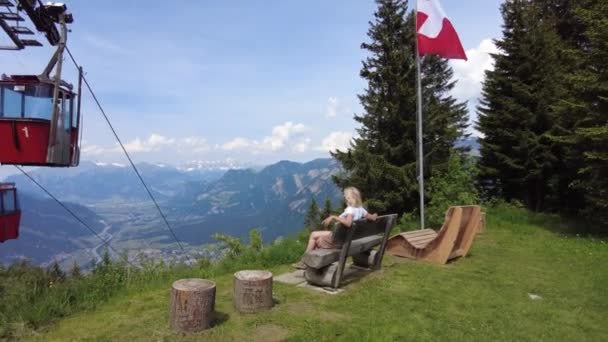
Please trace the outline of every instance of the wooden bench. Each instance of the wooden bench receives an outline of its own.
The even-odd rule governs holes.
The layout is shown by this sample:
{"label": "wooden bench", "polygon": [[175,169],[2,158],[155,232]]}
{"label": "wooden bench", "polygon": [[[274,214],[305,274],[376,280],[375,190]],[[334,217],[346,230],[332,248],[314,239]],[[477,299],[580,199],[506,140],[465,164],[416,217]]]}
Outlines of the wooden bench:
{"label": "wooden bench", "polygon": [[[380,269],[389,234],[396,221],[397,214],[378,217],[376,221],[360,220],[354,222],[349,229],[340,224],[335,225],[333,237],[333,243],[342,247],[335,249],[318,249],[305,254],[302,261],[308,266],[304,273],[306,280],[311,284],[331,287],[335,289],[339,288],[344,271],[347,258],[352,256],[354,265],[374,269]],[[378,250],[374,250],[375,246],[379,246]]]}
{"label": "wooden bench", "polygon": [[387,252],[392,255],[429,261],[441,264],[445,264],[449,260],[454,258],[466,256],[472,245],[476,234],[482,229],[482,215],[480,206],[457,206],[448,208],[443,226],[438,232],[432,229],[426,229],[398,234],[398,235],[391,237],[387,244]]}

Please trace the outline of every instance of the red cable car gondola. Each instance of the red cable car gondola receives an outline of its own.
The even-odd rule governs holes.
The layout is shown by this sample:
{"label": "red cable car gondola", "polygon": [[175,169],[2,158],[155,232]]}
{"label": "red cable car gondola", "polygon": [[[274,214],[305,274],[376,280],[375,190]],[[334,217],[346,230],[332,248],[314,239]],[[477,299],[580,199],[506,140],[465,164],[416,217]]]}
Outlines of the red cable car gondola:
{"label": "red cable car gondola", "polygon": [[21,212],[19,205],[16,189],[14,183],[0,183],[0,243],[12,239],[17,239],[19,235],[19,228],[21,216]]}
{"label": "red cable car gondola", "polygon": [[[80,152],[79,142],[80,102],[71,85],[61,80],[63,53],[65,49],[67,36],[67,24],[73,20],[64,4],[50,4],[34,8],[29,2],[21,2],[23,8],[41,31],[45,32],[50,43],[59,47],[42,74],[38,76],[27,75],[15,76],[2,75],[0,79],[0,164],[67,167],[78,165]],[[0,26],[6,26],[6,18],[0,17]],[[55,23],[59,24],[61,32],[56,31]],[[51,77],[50,73],[55,68],[55,75]]]}

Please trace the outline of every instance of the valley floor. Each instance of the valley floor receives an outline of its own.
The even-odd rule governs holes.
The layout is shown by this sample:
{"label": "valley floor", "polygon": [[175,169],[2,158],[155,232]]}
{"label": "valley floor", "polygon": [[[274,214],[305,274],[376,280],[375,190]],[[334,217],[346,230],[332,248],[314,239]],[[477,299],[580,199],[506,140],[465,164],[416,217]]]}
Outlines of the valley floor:
{"label": "valley floor", "polygon": [[[271,311],[255,315],[239,315],[232,307],[232,277],[227,275],[216,278],[217,288],[216,308],[219,320],[215,327],[199,335],[188,336],[172,333],[168,327],[168,305],[170,284],[135,294],[118,296],[94,311],[82,313],[60,321],[43,331],[23,338],[46,341],[91,340],[107,341],[202,340],[222,341],[324,340],[375,341],[438,340],[462,341],[483,340],[515,340],[604,341],[608,339],[608,256],[607,239],[585,238],[552,231],[559,222],[543,223],[521,217],[521,212],[489,214],[487,233],[478,237],[469,256],[445,266],[439,266],[387,257],[381,270],[347,286],[342,294],[332,296],[275,282],[274,293],[278,303]],[[290,270],[287,265],[272,270],[276,275]]]}

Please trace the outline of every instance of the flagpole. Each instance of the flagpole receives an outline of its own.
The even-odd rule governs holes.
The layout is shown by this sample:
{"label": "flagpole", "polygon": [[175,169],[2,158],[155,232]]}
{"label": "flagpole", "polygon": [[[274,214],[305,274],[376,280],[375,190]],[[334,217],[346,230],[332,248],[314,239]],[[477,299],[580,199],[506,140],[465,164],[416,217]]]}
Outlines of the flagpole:
{"label": "flagpole", "polygon": [[416,3],[415,38],[415,42],[416,46],[415,50],[417,85],[417,134],[418,156],[418,164],[419,168],[418,172],[420,207],[420,229],[425,229],[425,223],[424,200],[424,195],[423,150],[423,132],[422,125],[423,127],[422,114],[422,101],[421,78],[421,65],[418,47],[418,42],[417,31],[418,27],[417,22],[418,5]]}

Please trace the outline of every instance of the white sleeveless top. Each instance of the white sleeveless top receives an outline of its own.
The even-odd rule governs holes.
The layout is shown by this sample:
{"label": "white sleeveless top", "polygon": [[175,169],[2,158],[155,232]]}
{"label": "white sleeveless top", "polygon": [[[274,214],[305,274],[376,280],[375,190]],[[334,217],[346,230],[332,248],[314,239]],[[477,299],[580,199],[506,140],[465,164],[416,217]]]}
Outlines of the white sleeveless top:
{"label": "white sleeveless top", "polygon": [[354,221],[359,220],[365,218],[365,216],[369,213],[362,207],[356,207],[348,206],[340,216],[342,218],[346,218],[347,215],[352,215]]}

